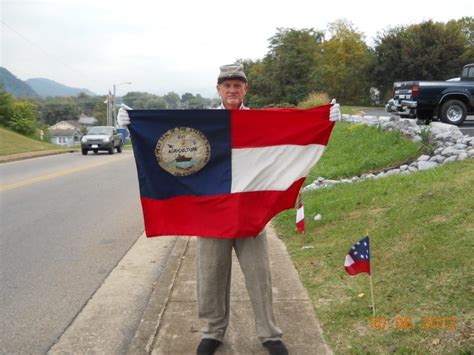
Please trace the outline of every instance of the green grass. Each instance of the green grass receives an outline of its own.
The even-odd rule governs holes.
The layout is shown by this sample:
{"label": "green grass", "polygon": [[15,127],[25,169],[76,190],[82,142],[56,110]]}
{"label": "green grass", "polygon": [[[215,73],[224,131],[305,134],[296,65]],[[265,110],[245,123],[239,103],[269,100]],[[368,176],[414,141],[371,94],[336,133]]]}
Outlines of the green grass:
{"label": "green grass", "polygon": [[335,126],[325,153],[314,169],[310,173],[307,179],[307,183],[309,183],[319,176],[332,179],[334,178],[349,177],[368,172],[372,172],[413,160],[419,155],[420,146],[402,137],[399,132],[384,132],[379,129],[374,127],[370,127],[360,124],[351,124],[338,122]]}
{"label": "green grass", "polygon": [[19,134],[0,127],[0,156],[22,153],[31,152],[50,150],[57,150],[62,148],[59,146],[43,142],[30,138],[24,136]]}
{"label": "green grass", "polygon": [[[289,253],[312,300],[317,316],[321,322],[326,340],[336,354],[425,353],[470,353],[473,349],[472,335],[474,326],[474,282],[472,262],[474,251],[474,159],[444,165],[435,169],[404,176],[400,175],[352,184],[338,185],[333,188],[304,193],[306,232],[303,236],[294,231],[295,210],[285,212],[274,218],[274,225],[287,246]],[[386,329],[372,328],[369,281],[366,273],[351,278],[343,269],[344,258],[349,248],[368,232],[371,238],[373,282],[377,315],[387,320]],[[337,141],[331,141],[334,157],[342,155],[333,168],[329,159],[319,175],[326,177],[325,172],[357,170],[368,164],[362,159],[356,165]],[[396,317],[404,317],[412,322],[403,328],[397,326]],[[322,215],[321,221],[314,221],[313,216],[318,213]],[[361,155],[366,148],[353,146]],[[345,131],[351,128],[341,127],[341,142]],[[424,322],[432,327],[423,330]],[[309,244],[315,248],[301,249]],[[425,322],[433,316],[433,323]],[[344,166],[354,166],[351,170]]]}

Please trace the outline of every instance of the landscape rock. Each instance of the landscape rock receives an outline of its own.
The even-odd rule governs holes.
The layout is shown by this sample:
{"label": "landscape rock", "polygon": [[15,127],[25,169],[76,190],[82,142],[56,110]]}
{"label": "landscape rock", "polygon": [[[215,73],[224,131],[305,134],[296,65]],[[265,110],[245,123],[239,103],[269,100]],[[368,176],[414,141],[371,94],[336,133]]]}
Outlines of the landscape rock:
{"label": "landscape rock", "polygon": [[445,157],[441,155],[434,155],[436,156],[432,156],[429,160],[429,161],[433,161],[438,163],[442,163],[445,159]]}
{"label": "landscape rock", "polygon": [[418,170],[421,171],[431,169],[437,167],[439,164],[435,162],[429,161],[420,161],[418,165]]}
{"label": "landscape rock", "polygon": [[439,122],[432,122],[428,125],[419,125],[415,119],[403,119],[396,116],[385,116],[381,117],[371,116],[351,115],[343,114],[340,121],[356,124],[363,124],[391,131],[398,130],[404,135],[415,142],[422,142],[421,134],[422,130],[428,130],[431,137],[431,142],[435,147],[433,156],[424,154],[418,157],[417,160],[409,164],[403,164],[398,168],[394,168],[377,174],[367,173],[349,178],[338,180],[327,180],[323,177],[319,177],[310,184],[305,187],[304,191],[322,188],[330,188],[336,184],[345,183],[352,183],[365,180],[382,178],[393,175],[401,174],[406,175],[414,172],[426,170],[434,168],[440,165],[458,160],[462,160],[474,157],[474,137],[464,136],[457,126],[450,125]]}
{"label": "landscape rock", "polygon": [[448,163],[451,162],[456,161],[457,157],[458,156],[451,156],[447,158],[444,160],[444,163]]}
{"label": "landscape rock", "polygon": [[386,172],[386,174],[387,176],[399,174],[402,171],[399,169],[392,169]]}
{"label": "landscape rock", "polygon": [[468,158],[468,156],[466,152],[463,152],[459,154],[457,158],[458,161],[460,161],[464,160]]}

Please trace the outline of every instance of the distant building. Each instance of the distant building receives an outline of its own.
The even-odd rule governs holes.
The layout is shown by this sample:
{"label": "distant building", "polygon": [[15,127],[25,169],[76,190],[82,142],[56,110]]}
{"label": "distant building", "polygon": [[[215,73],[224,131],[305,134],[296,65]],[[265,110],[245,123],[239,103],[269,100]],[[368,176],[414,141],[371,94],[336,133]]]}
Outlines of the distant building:
{"label": "distant building", "polygon": [[79,118],[78,123],[86,127],[90,127],[95,125],[98,121],[96,118],[85,115],[86,114],[81,114]]}
{"label": "distant building", "polygon": [[81,128],[82,128],[81,124],[76,121],[72,120],[68,120],[66,121],[61,121],[50,127],[48,129],[51,143],[58,145],[72,147],[80,144],[80,139],[82,135]]}

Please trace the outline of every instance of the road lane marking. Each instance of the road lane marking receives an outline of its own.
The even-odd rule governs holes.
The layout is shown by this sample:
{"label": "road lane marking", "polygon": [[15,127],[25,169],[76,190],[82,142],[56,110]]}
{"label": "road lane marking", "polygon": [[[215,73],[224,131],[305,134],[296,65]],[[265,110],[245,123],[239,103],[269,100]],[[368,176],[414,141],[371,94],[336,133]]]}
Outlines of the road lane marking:
{"label": "road lane marking", "polygon": [[131,155],[126,155],[119,158],[114,159],[79,167],[73,168],[66,170],[58,172],[48,174],[35,177],[25,180],[13,183],[2,185],[0,185],[0,192],[2,192],[24,186],[30,185],[35,183],[44,181],[68,175],[73,174],[79,172],[88,170],[111,163],[131,158]]}

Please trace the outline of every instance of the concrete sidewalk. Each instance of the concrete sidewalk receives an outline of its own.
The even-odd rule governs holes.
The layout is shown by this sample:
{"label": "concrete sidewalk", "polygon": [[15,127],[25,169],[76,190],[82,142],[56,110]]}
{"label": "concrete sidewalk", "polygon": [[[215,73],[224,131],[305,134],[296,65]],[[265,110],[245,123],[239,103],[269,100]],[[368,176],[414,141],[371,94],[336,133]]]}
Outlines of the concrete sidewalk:
{"label": "concrete sidewalk", "polygon": [[[120,283],[119,278],[111,282],[106,281],[49,353],[117,353],[140,354],[195,354],[200,338],[200,325],[197,314],[196,289],[196,238],[176,238],[155,238],[137,242],[138,247],[150,253],[150,247],[162,242],[169,249],[166,255],[158,258],[163,269],[149,293],[145,292],[148,301],[145,307],[138,308],[142,316],[140,322],[135,322],[136,316],[125,311],[127,306],[114,304],[115,312],[123,315],[110,322],[106,302],[100,300],[109,296],[100,289]],[[283,339],[291,354],[330,354],[330,350],[323,340],[319,324],[315,317],[311,302],[288,255],[285,245],[276,236],[272,226],[267,226],[267,232],[272,273],[274,309],[277,322],[284,333]],[[230,323],[224,341],[216,354],[268,354],[255,335],[254,316],[237,259],[234,254],[232,277],[231,308]],[[121,288],[124,292],[137,287],[137,282],[125,277]],[[137,298],[129,297],[125,302],[137,302]],[[134,333],[127,338],[125,328]],[[115,269],[108,278],[116,278]],[[149,282],[151,277],[144,277],[143,281]],[[136,254],[133,247],[129,253]],[[137,323],[134,332],[130,329]]]}

